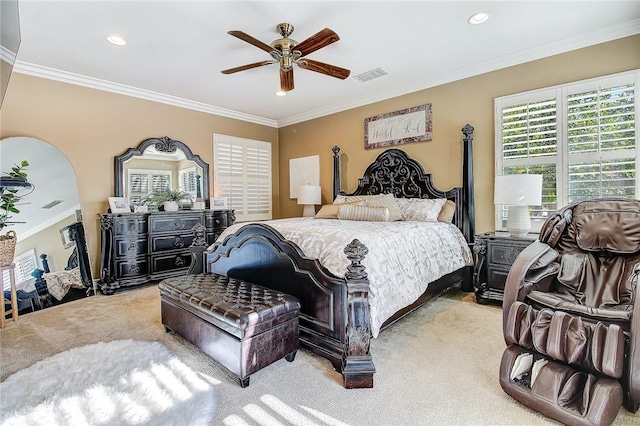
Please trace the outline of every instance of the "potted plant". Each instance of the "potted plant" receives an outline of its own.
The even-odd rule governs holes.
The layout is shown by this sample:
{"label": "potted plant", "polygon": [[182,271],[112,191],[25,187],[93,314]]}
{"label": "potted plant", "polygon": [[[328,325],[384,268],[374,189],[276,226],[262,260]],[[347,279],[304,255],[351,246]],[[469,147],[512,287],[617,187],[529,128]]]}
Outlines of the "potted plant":
{"label": "potted plant", "polygon": [[[21,189],[34,187],[27,181],[27,176],[25,169],[29,164],[25,159],[18,165],[14,165],[11,170],[0,177],[0,230],[10,224],[9,219],[13,217],[12,215],[21,212],[15,205],[21,200],[24,195],[17,194]],[[0,235],[0,266],[9,266],[13,261],[17,239],[15,231],[11,230],[4,235]]]}
{"label": "potted plant", "polygon": [[165,211],[177,211],[179,206],[178,202],[185,201],[192,202],[192,197],[190,193],[176,189],[172,190],[168,188],[163,190],[153,192],[143,199],[143,204],[154,204],[158,206],[163,205]]}

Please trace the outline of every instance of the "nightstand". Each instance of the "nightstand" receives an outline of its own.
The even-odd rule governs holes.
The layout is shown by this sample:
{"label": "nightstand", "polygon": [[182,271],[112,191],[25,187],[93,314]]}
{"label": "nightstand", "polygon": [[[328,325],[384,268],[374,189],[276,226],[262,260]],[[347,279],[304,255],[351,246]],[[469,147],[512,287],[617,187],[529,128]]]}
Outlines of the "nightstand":
{"label": "nightstand", "polygon": [[491,301],[502,302],[504,293],[505,282],[511,266],[519,253],[537,239],[538,234],[529,234],[523,237],[510,236],[507,232],[491,232],[475,236],[474,251],[476,255],[473,280],[477,303],[486,303]]}

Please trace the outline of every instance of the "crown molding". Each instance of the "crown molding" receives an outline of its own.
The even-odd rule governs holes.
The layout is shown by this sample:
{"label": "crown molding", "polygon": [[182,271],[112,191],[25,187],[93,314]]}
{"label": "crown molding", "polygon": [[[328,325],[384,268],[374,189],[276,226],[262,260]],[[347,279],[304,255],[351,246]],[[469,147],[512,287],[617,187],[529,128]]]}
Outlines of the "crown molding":
{"label": "crown molding", "polygon": [[16,61],[13,70],[19,73],[61,82],[124,95],[166,104],[183,108],[267,126],[272,127],[277,127],[277,121],[211,105],[173,96],[99,79],[39,65],[20,61]]}
{"label": "crown molding", "polygon": [[22,232],[19,233],[21,241],[34,235],[47,228],[75,214],[76,210],[80,210],[81,206],[78,204],[71,207],[50,217],[43,222]]}
{"label": "crown molding", "polygon": [[328,106],[280,120],[276,120],[244,113],[182,98],[64,71],[34,64],[18,61],[14,65],[14,70],[19,73],[129,96],[239,120],[276,128],[287,126],[329,115],[448,83],[504,68],[590,46],[638,34],[640,33],[640,19],[630,21],[594,31],[590,33],[557,41],[538,47],[524,50],[471,66],[449,71],[390,91],[359,99]]}
{"label": "crown molding", "polygon": [[520,51],[467,67],[448,71],[410,85],[399,87],[391,92],[379,93],[373,96],[343,103],[332,105],[287,118],[278,121],[278,128],[314,119],[411,93],[481,74],[547,57],[622,38],[635,35],[640,33],[640,18],[625,23],[605,28],[586,34],[561,40],[537,47]]}

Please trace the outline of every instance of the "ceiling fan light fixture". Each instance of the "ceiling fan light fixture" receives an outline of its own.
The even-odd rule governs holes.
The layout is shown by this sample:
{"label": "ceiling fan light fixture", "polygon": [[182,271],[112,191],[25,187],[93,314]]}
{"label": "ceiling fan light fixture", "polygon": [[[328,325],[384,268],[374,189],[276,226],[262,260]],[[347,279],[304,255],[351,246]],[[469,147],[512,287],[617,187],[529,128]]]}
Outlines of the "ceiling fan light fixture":
{"label": "ceiling fan light fixture", "polygon": [[115,34],[112,34],[108,36],[107,35],[106,40],[110,43],[117,46],[123,46],[127,44],[126,40],[125,40],[121,37],[120,36]]}
{"label": "ceiling fan light fixture", "polygon": [[489,12],[484,11],[475,13],[469,17],[468,22],[469,24],[474,25],[478,25],[483,23],[487,21],[491,18],[491,14]]}
{"label": "ceiling fan light fixture", "polygon": [[279,97],[283,97],[287,95],[287,92],[282,90],[277,90],[279,91],[275,92],[275,95]]}

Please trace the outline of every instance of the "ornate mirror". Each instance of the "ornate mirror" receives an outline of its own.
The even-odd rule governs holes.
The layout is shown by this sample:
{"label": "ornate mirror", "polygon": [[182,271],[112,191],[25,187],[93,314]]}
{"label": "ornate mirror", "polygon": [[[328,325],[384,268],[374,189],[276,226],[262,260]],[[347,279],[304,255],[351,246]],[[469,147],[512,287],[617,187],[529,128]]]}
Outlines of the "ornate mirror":
{"label": "ornate mirror", "polygon": [[193,154],[189,147],[184,143],[165,136],[160,138],[150,138],[142,141],[138,147],[128,149],[124,154],[115,157],[115,197],[126,197],[132,205],[138,204],[141,199],[153,191],[166,188],[174,189],[179,188],[184,191],[191,193],[194,199],[202,199],[209,208],[209,165],[198,155]]}

